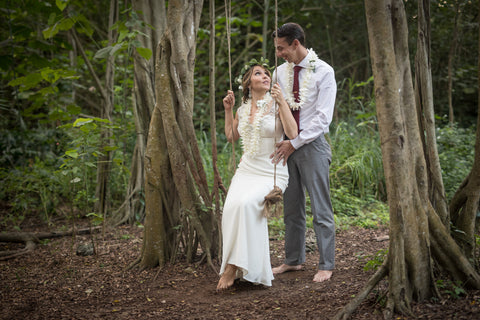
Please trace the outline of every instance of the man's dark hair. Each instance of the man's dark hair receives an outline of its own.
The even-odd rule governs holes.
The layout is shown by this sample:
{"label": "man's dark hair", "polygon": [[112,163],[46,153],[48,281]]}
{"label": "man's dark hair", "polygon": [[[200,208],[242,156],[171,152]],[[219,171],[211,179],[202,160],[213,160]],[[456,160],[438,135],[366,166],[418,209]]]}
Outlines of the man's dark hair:
{"label": "man's dark hair", "polygon": [[305,47],[305,35],[304,31],[300,25],[296,23],[288,22],[290,23],[286,23],[273,32],[272,36],[274,39],[277,35],[280,38],[286,38],[288,45],[291,45],[294,40],[297,39],[303,47],[304,45]]}

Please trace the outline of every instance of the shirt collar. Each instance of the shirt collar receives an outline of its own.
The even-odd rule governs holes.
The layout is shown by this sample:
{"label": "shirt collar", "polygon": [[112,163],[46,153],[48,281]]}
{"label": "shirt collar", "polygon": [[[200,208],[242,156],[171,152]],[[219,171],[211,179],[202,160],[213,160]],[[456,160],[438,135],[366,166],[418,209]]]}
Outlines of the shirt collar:
{"label": "shirt collar", "polygon": [[301,62],[295,65],[296,66],[302,66],[300,67],[304,68],[308,66],[307,64],[308,60],[307,62],[307,57],[309,56],[310,50],[307,49],[307,55],[301,60],[303,61],[299,61]]}

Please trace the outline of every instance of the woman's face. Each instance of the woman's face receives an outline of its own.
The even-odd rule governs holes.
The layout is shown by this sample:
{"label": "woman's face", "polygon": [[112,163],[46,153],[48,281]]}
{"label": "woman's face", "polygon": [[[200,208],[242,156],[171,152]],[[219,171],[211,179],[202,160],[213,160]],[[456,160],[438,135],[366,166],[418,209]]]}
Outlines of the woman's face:
{"label": "woman's face", "polygon": [[271,79],[269,74],[267,70],[260,66],[254,66],[250,80],[250,89],[253,91],[266,91],[270,90]]}

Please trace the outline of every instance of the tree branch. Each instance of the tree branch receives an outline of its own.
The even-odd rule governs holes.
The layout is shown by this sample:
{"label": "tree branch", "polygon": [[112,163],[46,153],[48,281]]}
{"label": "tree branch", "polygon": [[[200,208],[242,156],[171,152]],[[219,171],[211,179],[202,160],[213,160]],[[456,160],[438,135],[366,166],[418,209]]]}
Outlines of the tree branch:
{"label": "tree branch", "polygon": [[363,288],[355,297],[352,301],[351,301],[338,312],[333,319],[336,320],[344,320],[349,318],[357,308],[366,298],[371,291],[388,273],[388,257],[377,271],[369,280]]}
{"label": "tree branch", "polygon": [[100,229],[100,226],[95,228],[89,228],[77,230],[64,231],[56,232],[42,232],[32,233],[26,232],[4,233],[0,233],[0,242],[25,243],[25,248],[15,251],[6,251],[0,252],[0,261],[9,260],[28,253],[33,251],[36,247],[36,243],[38,243],[43,239],[59,238],[60,237],[69,236],[75,234],[89,234],[94,231]]}

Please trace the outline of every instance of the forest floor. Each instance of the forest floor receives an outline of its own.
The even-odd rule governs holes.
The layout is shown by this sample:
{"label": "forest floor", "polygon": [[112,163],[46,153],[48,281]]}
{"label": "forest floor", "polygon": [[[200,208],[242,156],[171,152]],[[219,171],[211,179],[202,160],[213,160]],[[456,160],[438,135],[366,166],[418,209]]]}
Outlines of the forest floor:
{"label": "forest floor", "polygon": [[[331,280],[323,283],[312,283],[318,256],[314,251],[308,252],[304,270],[277,275],[270,288],[236,282],[232,288],[222,293],[216,293],[218,275],[208,264],[188,265],[181,261],[165,267],[142,271],[126,268],[139,257],[142,244],[143,229],[136,226],[123,226],[101,233],[64,237],[43,242],[30,254],[0,262],[0,319],[239,319],[330,319],[360,291],[375,270],[364,271],[365,264],[375,256],[377,252],[388,247],[388,232],[385,228],[371,229],[353,228],[338,231],[336,238],[336,268]],[[445,286],[443,300],[412,305],[413,312],[418,319],[480,319],[480,291],[458,292]],[[387,283],[384,279],[355,312],[351,319],[382,319],[382,307]],[[271,239],[271,259],[274,266],[280,264],[283,258],[283,241]],[[75,253],[79,244],[92,242],[96,243],[96,255],[80,256]],[[52,231],[35,224],[24,224],[21,231]],[[21,244],[0,243],[0,251],[23,248]],[[394,319],[414,319],[395,314]]]}

